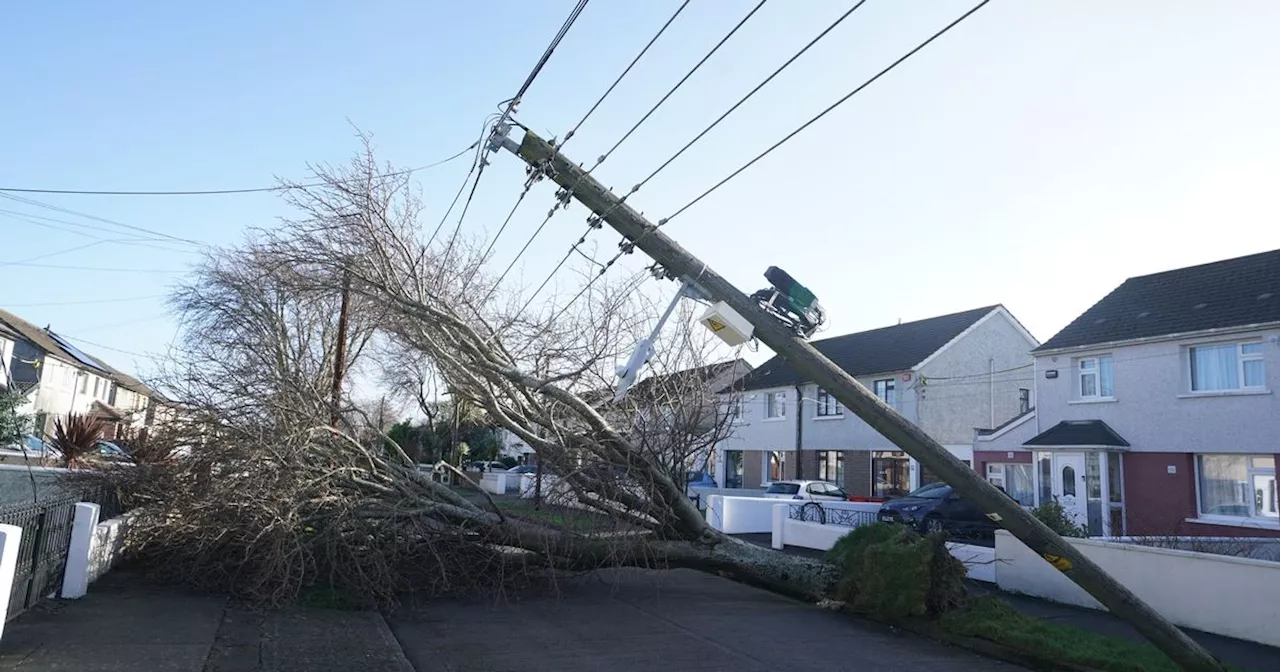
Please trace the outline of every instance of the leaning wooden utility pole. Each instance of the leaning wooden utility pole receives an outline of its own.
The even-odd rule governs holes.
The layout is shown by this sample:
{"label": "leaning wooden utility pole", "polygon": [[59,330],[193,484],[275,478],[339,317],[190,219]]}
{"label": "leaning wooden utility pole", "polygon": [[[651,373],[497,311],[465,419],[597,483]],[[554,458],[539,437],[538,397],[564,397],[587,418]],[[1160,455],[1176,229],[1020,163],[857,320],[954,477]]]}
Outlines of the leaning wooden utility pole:
{"label": "leaning wooden utility pole", "polygon": [[518,145],[500,133],[493,138],[491,149],[506,148],[561,186],[664,268],[669,277],[693,279],[713,300],[722,301],[753,325],[755,337],[793,365],[807,379],[830,393],[857,416],[954,488],[960,495],[985,511],[987,516],[1047,560],[1116,615],[1126,620],[1185,670],[1221,672],[1225,669],[1212,655],[1057,534],[951,454],[944,447],[881,400],[721,276],[684,249],[561,153],[551,144],[529,131]]}
{"label": "leaning wooden utility pole", "polygon": [[338,318],[332,392],[332,399],[331,424],[334,429],[338,428],[340,417],[340,405],[346,353],[346,346],[349,315],[350,282],[350,274],[344,271],[340,306]]}

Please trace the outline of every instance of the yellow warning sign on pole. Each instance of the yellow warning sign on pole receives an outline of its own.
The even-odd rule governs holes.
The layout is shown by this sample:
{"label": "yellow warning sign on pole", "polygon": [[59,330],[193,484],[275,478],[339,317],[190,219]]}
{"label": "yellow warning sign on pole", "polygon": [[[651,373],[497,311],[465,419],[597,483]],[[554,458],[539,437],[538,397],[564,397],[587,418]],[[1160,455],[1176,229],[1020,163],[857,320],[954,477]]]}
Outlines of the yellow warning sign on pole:
{"label": "yellow warning sign on pole", "polygon": [[726,325],[715,320],[710,318],[706,320],[707,326],[714,332],[718,332],[724,329]]}

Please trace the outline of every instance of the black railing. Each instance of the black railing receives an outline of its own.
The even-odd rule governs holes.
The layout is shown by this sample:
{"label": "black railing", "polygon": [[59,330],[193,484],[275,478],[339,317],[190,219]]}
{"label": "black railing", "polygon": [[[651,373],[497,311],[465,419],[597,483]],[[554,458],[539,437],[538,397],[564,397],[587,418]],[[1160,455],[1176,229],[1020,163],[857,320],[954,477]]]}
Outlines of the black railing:
{"label": "black railing", "polygon": [[23,529],[9,603],[8,618],[10,620],[59,590],[63,579],[71,537],[76,503],[84,502],[98,503],[101,508],[100,521],[121,515],[122,507],[114,492],[103,490],[67,495],[37,502],[0,507],[0,524],[11,524]]}
{"label": "black railing", "polygon": [[817,501],[790,504],[789,515],[790,519],[829,525],[835,525],[852,528],[876,522],[877,514],[873,512],[854,510],[841,507],[825,507]]}

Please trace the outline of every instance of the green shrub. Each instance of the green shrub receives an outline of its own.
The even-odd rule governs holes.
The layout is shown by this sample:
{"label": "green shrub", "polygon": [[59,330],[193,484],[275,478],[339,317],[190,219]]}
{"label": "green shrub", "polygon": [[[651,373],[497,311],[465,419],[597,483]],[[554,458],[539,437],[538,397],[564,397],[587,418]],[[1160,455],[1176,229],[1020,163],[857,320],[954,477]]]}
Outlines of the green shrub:
{"label": "green shrub", "polygon": [[966,602],[966,592],[963,582],[966,572],[964,566],[946,550],[944,535],[921,536],[905,526],[887,523],[876,523],[859,527],[838,541],[826,557],[841,568],[841,576],[836,587],[836,596],[859,610],[882,618],[895,619],[913,616],[939,615]]}
{"label": "green shrub", "polygon": [[1055,496],[1052,500],[1043,502],[1031,511],[1033,515],[1052,530],[1061,536],[1081,538],[1088,536],[1084,528],[1074,523],[1073,519],[1066,511]]}

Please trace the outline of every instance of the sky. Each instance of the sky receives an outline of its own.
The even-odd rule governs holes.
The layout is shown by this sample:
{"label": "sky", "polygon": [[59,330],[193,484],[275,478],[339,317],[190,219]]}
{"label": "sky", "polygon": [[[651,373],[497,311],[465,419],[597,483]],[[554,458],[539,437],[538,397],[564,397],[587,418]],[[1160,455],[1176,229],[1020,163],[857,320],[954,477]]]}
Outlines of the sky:
{"label": "sky", "polygon": [[[815,293],[828,311],[827,337],[1002,302],[1039,340],[1046,340],[1127,277],[1280,248],[1280,89],[1274,86],[1280,46],[1270,33],[1280,22],[1280,2],[997,0],[667,225],[666,232],[747,293],[762,287],[765,268],[780,265]],[[273,186],[277,177],[306,179],[309,165],[344,162],[359,148],[354,128],[372,133],[380,160],[411,168],[450,156],[477,140],[484,117],[515,92],[573,5],[570,0],[452,2],[283,0],[269,3],[23,3],[7,9],[1,28],[0,187],[102,190],[198,190]],[[202,247],[236,244],[250,227],[269,228],[291,213],[276,193],[215,196],[101,196],[18,194],[64,210],[0,198],[0,307],[74,338],[117,368],[143,374],[178,331],[164,295],[200,255]],[[669,215],[971,7],[973,0],[869,1],[629,200],[653,220]],[[621,192],[638,182],[853,4],[853,0],[770,1],[593,174]],[[516,116],[543,137],[564,137],[679,5],[678,0],[592,0],[524,99]],[[756,0],[694,0],[564,148],[567,155],[588,165],[617,140],[749,10]],[[515,156],[494,154],[463,227],[474,237],[492,236],[524,184],[524,166]],[[537,285],[583,230],[587,211],[577,204],[553,218],[522,259],[512,284]],[[496,245],[495,266],[504,268],[552,206],[553,186],[536,186]],[[465,158],[415,174],[434,226],[467,172]],[[550,303],[576,293],[582,276],[563,271],[545,294]],[[605,228],[589,240],[602,257],[613,254],[618,236]],[[643,287],[660,300],[676,288],[655,279]],[[635,254],[617,275],[647,263]]]}

